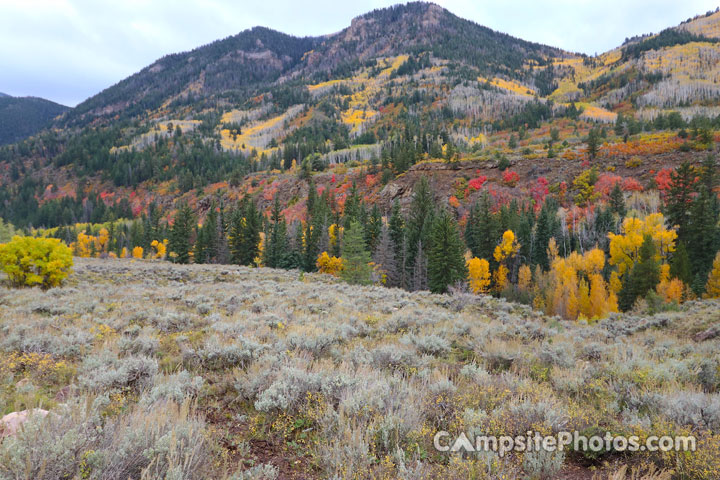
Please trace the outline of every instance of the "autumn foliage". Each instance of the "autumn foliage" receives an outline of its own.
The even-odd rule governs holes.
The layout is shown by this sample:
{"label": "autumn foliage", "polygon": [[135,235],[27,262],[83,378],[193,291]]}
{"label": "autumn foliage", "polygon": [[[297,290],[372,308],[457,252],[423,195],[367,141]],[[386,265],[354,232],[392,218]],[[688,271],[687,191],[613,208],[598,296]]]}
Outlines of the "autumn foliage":
{"label": "autumn foliage", "polygon": [[60,285],[70,272],[73,262],[71,249],[64,244],[58,239],[26,237],[15,236],[9,243],[0,245],[0,267],[7,275],[12,286],[40,286],[44,288],[48,288]]}

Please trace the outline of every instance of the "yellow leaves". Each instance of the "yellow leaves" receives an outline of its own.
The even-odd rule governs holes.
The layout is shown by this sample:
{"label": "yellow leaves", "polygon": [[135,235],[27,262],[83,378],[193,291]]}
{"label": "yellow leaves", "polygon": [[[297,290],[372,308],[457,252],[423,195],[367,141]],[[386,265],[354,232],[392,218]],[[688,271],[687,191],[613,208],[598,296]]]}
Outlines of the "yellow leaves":
{"label": "yellow leaves", "polygon": [[30,286],[39,285],[45,288],[57,286],[67,277],[73,264],[72,251],[58,239],[25,237],[15,236],[9,243],[0,245],[0,267],[8,276],[11,283],[16,286]]}
{"label": "yellow leaves", "polygon": [[132,253],[132,257],[138,259],[142,259],[143,257],[143,248],[139,246],[137,246],[133,248]]}
{"label": "yellow leaves", "polygon": [[672,279],[665,279],[660,282],[657,287],[657,293],[664,299],[665,303],[681,303],[686,289],[685,284],[680,279],[674,278]]}
{"label": "yellow leaves", "polygon": [[519,289],[524,292],[529,291],[532,280],[532,273],[530,267],[527,265],[522,265],[519,270],[518,275],[518,285],[517,283]]}
{"label": "yellow leaves", "polygon": [[467,262],[469,284],[472,291],[477,294],[482,293],[487,293],[490,285],[490,269],[489,262],[485,259],[474,257]]}
{"label": "yellow leaves", "polygon": [[336,276],[342,271],[343,267],[342,259],[334,256],[329,256],[327,252],[323,252],[317,257],[316,265],[320,273],[330,274],[331,275]]}
{"label": "yellow leaves", "polygon": [[330,246],[334,247],[337,246],[338,238],[343,236],[342,235],[344,228],[335,224],[333,224],[328,227],[329,240]]}
{"label": "yellow leaves", "polygon": [[516,240],[514,232],[511,229],[504,232],[500,245],[496,246],[493,255],[496,261],[501,262],[515,256],[519,250],[520,246]]}
{"label": "yellow leaves", "polygon": [[667,259],[668,254],[674,251],[677,234],[675,230],[665,228],[663,215],[659,213],[647,215],[643,220],[636,217],[628,217],[623,221],[622,234],[617,235],[613,233],[608,234],[610,241],[610,264],[617,266],[619,276],[621,277],[630,270],[638,259],[640,246],[643,242],[644,235],[649,234],[655,243],[657,252],[655,260],[659,263]]}
{"label": "yellow leaves", "polygon": [[491,79],[487,79],[483,77],[478,77],[478,81],[482,83],[488,83],[493,86],[499,88],[509,91],[519,95],[531,97],[536,95],[536,91],[517,82],[510,80],[506,80],[496,77]]}
{"label": "yellow leaves", "polygon": [[151,245],[155,252],[152,258],[159,259],[164,259],[166,255],[167,249],[168,240],[164,239],[161,243],[157,240],[152,240]]}
{"label": "yellow leaves", "polygon": [[589,273],[598,273],[602,271],[604,267],[605,263],[605,255],[603,251],[597,248],[596,248],[585,253],[584,258],[584,270]]}
{"label": "yellow leaves", "polygon": [[716,298],[720,297],[720,251],[716,256],[713,262],[713,267],[711,271],[708,276],[708,280],[706,286],[706,297],[711,298]]}
{"label": "yellow leaves", "polygon": [[574,252],[566,258],[556,257],[552,260],[549,278],[550,301],[546,304],[548,313],[554,313],[570,319],[581,317],[591,320],[604,317],[610,312],[617,312],[617,297],[615,292],[620,290],[622,284],[614,271],[611,275],[610,286],[605,282],[601,273],[605,263],[604,253],[598,249],[593,249],[582,255]]}
{"label": "yellow leaves", "polygon": [[507,286],[508,280],[507,276],[509,272],[508,268],[502,263],[494,273],[493,278],[495,289],[499,292],[503,290]]}

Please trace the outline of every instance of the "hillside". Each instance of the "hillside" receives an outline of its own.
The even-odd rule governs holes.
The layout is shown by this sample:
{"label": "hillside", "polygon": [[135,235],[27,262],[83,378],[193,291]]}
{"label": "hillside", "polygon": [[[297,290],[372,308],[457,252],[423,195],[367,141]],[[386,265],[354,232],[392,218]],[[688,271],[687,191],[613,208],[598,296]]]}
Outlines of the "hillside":
{"label": "hillside", "polygon": [[[165,478],[169,469],[175,478],[436,478],[503,478],[623,479],[631,469],[637,479],[669,480],[668,469],[688,478],[715,478],[720,458],[717,362],[718,338],[718,302],[689,303],[681,311],[654,316],[619,315],[591,325],[549,318],[524,307],[486,296],[441,296],[374,287],[346,286],[328,276],[232,266],[181,266],[148,261],[79,259],[67,286],[49,291],[0,289],[1,374],[14,380],[0,384],[0,413],[39,406],[51,413],[26,422],[24,433],[0,442],[0,477],[51,480],[84,475],[91,479],[122,470],[130,478]],[[561,431],[606,432],[645,437],[662,432],[697,435],[697,451],[691,454],[573,450],[551,453],[485,453],[481,462],[473,455],[439,452],[432,446],[435,432],[522,436],[528,429],[550,435]],[[68,452],[70,444],[77,453],[52,457],[59,447]]]}
{"label": "hillside", "polygon": [[0,145],[15,143],[33,135],[49,127],[55,117],[69,110],[69,108],[51,101],[34,97],[13,97],[0,93]]}

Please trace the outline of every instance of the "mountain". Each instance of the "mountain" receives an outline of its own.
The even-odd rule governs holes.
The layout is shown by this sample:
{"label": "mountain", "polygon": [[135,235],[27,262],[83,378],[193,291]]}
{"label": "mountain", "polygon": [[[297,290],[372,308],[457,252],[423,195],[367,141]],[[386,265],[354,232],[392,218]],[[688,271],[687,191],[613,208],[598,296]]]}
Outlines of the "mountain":
{"label": "mountain", "polygon": [[0,92],[0,98],[7,97],[8,97],[10,96],[4,93]]}
{"label": "mountain", "polygon": [[[365,193],[384,208],[408,193],[410,179],[429,169],[440,179],[438,196],[458,203],[459,185],[472,179],[469,171],[478,171],[511,197],[527,198],[526,184],[544,175],[571,186],[589,160],[585,140],[593,127],[602,129],[604,148],[618,157],[635,151],[650,170],[660,170],[678,160],[659,155],[684,149],[683,156],[694,155],[692,147],[675,134],[692,122],[720,128],[720,33],[720,12],[709,12],[657,33],[632,38],[609,52],[591,57],[519,39],[461,18],[436,5],[419,2],[375,10],[354,19],[348,27],[332,35],[299,38],[259,26],[190,51],[166,56],[55,118],[50,126],[29,140],[0,150],[0,215],[22,225],[56,225],[90,217],[81,199],[102,192],[112,205],[124,199],[131,207],[116,211],[115,215],[138,215],[153,201],[171,210],[180,197],[205,212],[210,191],[230,201],[251,193],[265,209],[273,196],[259,193],[258,181],[286,180],[289,186],[277,194],[291,205],[308,190],[307,179],[297,172],[309,168],[318,181],[327,173],[349,168],[348,178],[358,178],[367,166],[379,178]],[[510,189],[497,166],[510,165],[530,176]],[[622,160],[608,166],[593,158],[597,170],[635,174]],[[642,131],[662,131],[646,146]],[[441,158],[456,165],[438,173]],[[641,146],[621,145],[623,140],[637,140]],[[652,186],[649,176],[637,180]]]}
{"label": "mountain", "polygon": [[14,97],[4,94],[0,94],[0,145],[13,143],[28,137],[48,127],[57,116],[69,110],[67,107],[45,99],[33,97]]}
{"label": "mountain", "polygon": [[412,3],[374,11],[353,20],[351,26],[334,35],[314,38],[296,38],[260,26],[188,52],[166,56],[134,75],[80,104],[65,119],[66,124],[84,124],[98,117],[132,117],[174,102],[201,101],[214,96],[235,101],[299,78],[313,80],[334,78],[352,72],[370,59],[425,52],[444,59],[465,63],[477,68],[480,73],[502,74],[520,78],[527,76],[523,70],[524,63],[544,63],[549,57],[565,57],[562,51],[514,38],[460,18],[434,4]]}

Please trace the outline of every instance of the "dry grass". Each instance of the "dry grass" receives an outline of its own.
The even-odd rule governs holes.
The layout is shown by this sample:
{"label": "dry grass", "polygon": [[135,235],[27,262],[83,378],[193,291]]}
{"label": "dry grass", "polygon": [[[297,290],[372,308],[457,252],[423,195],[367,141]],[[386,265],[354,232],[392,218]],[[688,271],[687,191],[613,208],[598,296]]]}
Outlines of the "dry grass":
{"label": "dry grass", "polygon": [[719,322],[717,303],[688,302],[680,312],[648,317],[618,315],[594,325],[551,319],[527,308],[489,297],[477,297],[459,307],[451,297],[373,287],[356,288],[322,275],[229,266],[180,266],[149,261],[79,259],[66,287],[48,290],[0,288],[0,409],[2,413],[39,406],[53,412],[45,420],[37,419],[18,437],[0,442],[0,479],[11,478],[254,478],[464,478],[528,478],[553,472],[554,478],[577,478],[570,472],[589,472],[580,452],[568,452],[563,456],[448,456],[433,450],[433,435],[439,430],[517,435],[529,428],[549,433],[564,429],[598,428],[642,437],[657,432],[694,432],[701,437],[701,451],[689,456],[650,454],[606,455],[593,463],[601,478],[667,478],[667,469],[690,478],[718,478],[717,434],[720,429],[720,357],[717,339],[695,344],[690,335]]}

